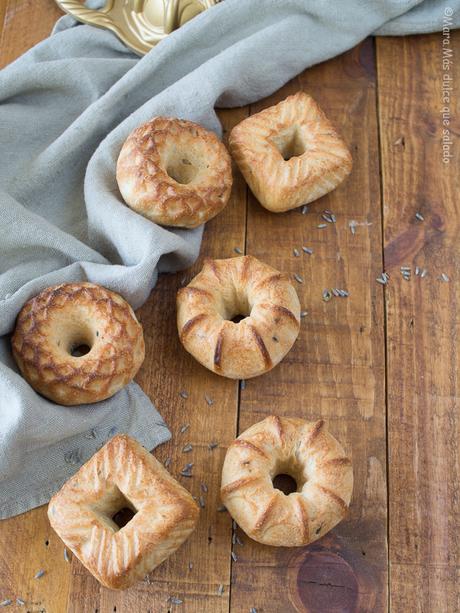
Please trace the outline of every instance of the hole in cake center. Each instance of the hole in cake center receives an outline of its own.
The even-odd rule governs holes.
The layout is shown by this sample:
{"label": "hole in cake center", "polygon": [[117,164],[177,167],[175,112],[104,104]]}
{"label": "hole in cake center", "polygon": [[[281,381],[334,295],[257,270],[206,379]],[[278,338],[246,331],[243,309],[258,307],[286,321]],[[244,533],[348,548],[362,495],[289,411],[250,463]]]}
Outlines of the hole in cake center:
{"label": "hole in cake center", "polygon": [[253,306],[250,302],[246,292],[234,287],[232,292],[231,290],[228,295],[224,296],[224,312],[222,312],[223,318],[236,324],[240,323],[243,320],[251,315],[252,307]]}
{"label": "hole in cake center", "polygon": [[187,157],[175,157],[168,162],[166,169],[167,174],[179,184],[190,184],[196,176],[198,172],[197,168]]}
{"label": "hole in cake center", "polygon": [[90,353],[96,344],[99,333],[95,323],[85,310],[81,308],[77,304],[73,306],[71,313],[59,313],[52,330],[50,339],[56,350],[67,357],[80,358]]}
{"label": "hole in cake center", "polygon": [[[80,329],[68,332],[68,339],[63,341],[62,345],[67,348],[68,353],[73,357],[78,358],[85,356],[91,351],[94,341],[93,335],[90,330],[83,330]],[[59,340],[57,345],[60,345]]]}
{"label": "hole in cake center", "polygon": [[137,513],[130,507],[125,506],[119,510],[112,516],[112,520],[120,529],[127,525],[133,518]]}
{"label": "hole in cake center", "polygon": [[287,161],[294,157],[298,157],[305,153],[307,147],[302,135],[298,126],[293,126],[272,137],[272,141],[285,161]]}
{"label": "hole in cake center", "polygon": [[82,344],[73,345],[70,350],[70,354],[74,357],[81,357],[87,354],[91,351],[91,347],[88,344],[84,343],[80,343]]}
{"label": "hole in cake center", "polygon": [[272,481],[273,483],[273,487],[281,491],[286,495],[296,492],[298,489],[298,485],[296,479],[290,475],[285,473],[280,473],[275,476]]}
{"label": "hole in cake center", "polygon": [[106,517],[110,519],[118,530],[123,528],[130,523],[137,513],[137,510],[130,500],[121,492],[117,486],[115,487],[111,505],[109,507],[109,512],[106,511]]}
{"label": "hole in cake center", "polygon": [[98,498],[89,504],[89,509],[93,512],[97,522],[114,533],[125,528],[133,519],[136,515],[138,511],[134,503],[126,497],[116,484],[107,481],[105,491]]}

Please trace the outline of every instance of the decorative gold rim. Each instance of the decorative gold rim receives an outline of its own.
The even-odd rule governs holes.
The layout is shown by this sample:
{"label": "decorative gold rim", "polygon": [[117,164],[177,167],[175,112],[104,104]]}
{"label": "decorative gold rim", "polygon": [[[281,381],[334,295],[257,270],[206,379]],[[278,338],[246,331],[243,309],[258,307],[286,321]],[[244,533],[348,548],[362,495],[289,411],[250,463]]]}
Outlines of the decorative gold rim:
{"label": "decorative gold rim", "polygon": [[[88,8],[78,0],[55,0],[58,6],[66,13],[71,15],[80,22],[109,30],[116,34],[125,45],[140,55],[144,55],[170,33],[200,13],[216,4],[219,0],[106,0],[105,6],[98,10]],[[153,14],[157,23],[153,23],[151,19]]]}

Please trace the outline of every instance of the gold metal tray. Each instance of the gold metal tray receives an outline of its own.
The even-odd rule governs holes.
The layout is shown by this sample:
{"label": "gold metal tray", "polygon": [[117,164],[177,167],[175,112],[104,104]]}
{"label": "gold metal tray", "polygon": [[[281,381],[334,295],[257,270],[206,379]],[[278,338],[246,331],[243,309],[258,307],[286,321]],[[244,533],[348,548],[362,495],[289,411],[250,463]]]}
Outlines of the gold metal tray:
{"label": "gold metal tray", "polygon": [[99,10],[88,9],[78,0],[55,0],[59,7],[79,21],[83,23],[109,29],[117,35],[126,45],[137,53],[143,55],[170,33],[206,9],[216,4],[220,0],[107,0],[105,6]]}

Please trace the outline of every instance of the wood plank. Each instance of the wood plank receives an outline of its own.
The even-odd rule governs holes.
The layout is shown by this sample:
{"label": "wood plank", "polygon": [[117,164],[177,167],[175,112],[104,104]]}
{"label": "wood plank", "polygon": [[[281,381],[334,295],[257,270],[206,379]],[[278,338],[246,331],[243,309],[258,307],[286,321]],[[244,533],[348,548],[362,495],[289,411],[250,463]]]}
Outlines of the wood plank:
{"label": "wood plank", "polygon": [[[279,92],[251,108],[251,113],[275,103],[299,89],[311,93],[340,130],[353,152],[354,169],[350,178],[334,192],[309,206],[309,213],[303,216],[299,210],[277,215],[266,211],[250,196],[248,213],[247,252],[285,272],[302,276],[306,282],[296,285],[303,309],[308,311],[295,346],[282,363],[268,374],[248,381],[241,395],[239,432],[270,414],[302,417],[314,420],[323,418],[353,458],[355,482],[350,517],[329,535],[312,546],[295,550],[261,546],[240,534],[245,546],[235,548],[239,560],[232,565],[231,611],[248,611],[252,607],[271,613],[305,610],[324,613],[331,611],[385,611],[387,604],[386,488],[384,316],[382,287],[375,282],[382,265],[382,247],[373,42],[369,39],[350,53],[306,71]],[[335,298],[326,303],[322,298],[323,288],[343,287],[351,292],[349,298]],[[337,223],[318,229],[323,209],[331,209],[337,215]],[[293,248],[312,247],[314,254],[294,257]],[[350,232],[348,221],[358,221],[355,236]]]}
{"label": "wood plank", "polygon": [[[451,612],[459,610],[460,594],[459,570],[460,560],[458,487],[460,476],[459,364],[460,246],[458,239],[460,216],[459,142],[460,126],[460,64],[455,60],[448,71],[442,70],[442,34],[429,36],[383,39],[378,40],[379,100],[383,181],[385,248],[385,265],[391,276],[386,299],[388,330],[387,358],[388,368],[390,554],[390,586],[392,610],[396,612],[415,611]],[[450,107],[451,161],[442,163],[442,116],[439,110],[446,105]],[[410,281],[403,280],[399,271],[400,266],[427,268],[426,278],[412,276]],[[450,75],[453,80],[450,104],[442,101],[443,74]],[[451,32],[451,48],[458,59],[460,52],[460,34]],[[451,278],[450,283],[439,280],[443,271]],[[424,216],[423,222],[414,218],[417,210]]]}
{"label": "wood plank", "polygon": [[[66,606],[70,580],[70,564],[64,560],[64,550],[63,543],[50,526],[46,513],[46,507],[41,507],[29,512],[1,522],[0,531],[0,581],[1,587],[0,600],[21,598],[27,605],[32,611],[66,611]],[[39,570],[45,570],[45,575],[39,579],[34,578]]]}
{"label": "wood plank", "polygon": [[[248,248],[251,253],[287,271],[301,273],[307,281],[300,289],[304,307],[309,310],[299,341],[287,360],[268,376],[249,382],[242,396],[241,430],[272,411],[309,417],[326,416],[332,430],[353,454],[357,485],[350,519],[318,544],[291,553],[262,547],[242,537],[246,546],[237,549],[238,561],[233,567],[232,611],[258,606],[265,612],[330,606],[335,597],[350,609],[361,592],[367,592],[364,611],[385,609],[385,445],[382,439],[384,379],[381,288],[371,284],[380,271],[380,249],[375,121],[372,113],[375,83],[371,49],[366,42],[359,57],[356,52],[313,69],[262,105],[270,104],[301,87],[312,92],[356,148],[354,173],[345,186],[313,207],[304,220],[294,213],[274,217],[250,201]],[[453,272],[458,269],[457,224],[458,163],[441,164],[439,147],[440,37],[378,40],[379,96],[385,204],[385,262],[393,277],[387,292],[389,391],[391,585],[393,610],[438,611],[455,611],[458,597],[458,509],[454,506],[458,476],[457,370],[445,363],[458,364],[456,303],[459,295]],[[229,521],[225,514],[213,514],[223,451],[219,448],[212,457],[209,500],[194,541],[187,544],[156,573],[153,585],[142,585],[121,596],[101,589],[77,562],[73,562],[69,611],[146,610],[167,610],[167,595],[185,595],[183,611],[207,611],[208,594],[224,578],[228,583]],[[157,313],[174,309],[172,298],[181,275],[163,279],[139,316],[152,331],[150,355],[139,378],[173,428],[182,422],[190,407],[202,409],[191,421],[199,466],[209,459],[204,448],[206,428],[218,426],[223,447],[234,436],[215,415],[205,419],[218,404],[224,415],[234,412],[235,389],[220,396],[222,380],[210,375],[207,393],[216,400],[212,408],[202,403],[200,385],[204,371],[188,357],[170,360],[179,350],[171,315]],[[0,529],[2,597],[20,597],[33,604],[33,610],[65,611],[70,578],[60,541],[49,528],[44,508],[4,522]],[[6,5],[0,64],[5,65],[48,34],[59,12],[51,0],[9,0]],[[399,279],[398,267],[404,264],[429,268],[423,289]],[[344,285],[353,292],[348,301],[321,303],[321,290],[328,285]],[[333,208],[338,216],[337,228],[316,229],[318,209]],[[291,258],[291,248],[303,244],[314,246],[315,255],[298,263]],[[219,258],[229,245],[227,232],[220,244],[211,237],[211,253]],[[182,442],[178,436],[172,445],[173,469],[180,468]],[[184,372],[184,387],[191,395],[184,403],[177,395],[177,372]],[[346,220],[373,221],[373,227],[358,226],[355,237],[349,236]],[[330,571],[344,589],[321,586],[323,575]],[[227,582],[223,599],[209,598],[215,610],[228,610]],[[458,103],[454,103],[452,137],[458,136]],[[422,227],[413,221],[414,210],[427,209]],[[211,536],[217,548],[205,547],[208,526],[216,527]],[[188,559],[195,560],[196,578],[187,576]],[[435,277],[444,270],[453,279],[444,285]],[[32,579],[39,567],[49,571],[40,581]],[[223,215],[209,225],[208,233],[223,221]],[[240,232],[234,234],[235,243],[245,243]],[[292,397],[299,398],[296,411],[292,411]],[[228,125],[239,119],[228,112]],[[273,241],[283,247],[272,254]],[[458,50],[458,32],[452,38]],[[163,326],[169,335],[155,331]],[[164,337],[171,336],[171,348]]]}
{"label": "wood plank", "polygon": [[[2,2],[1,4],[0,2],[0,53],[1,55],[2,49],[2,39],[5,27],[5,19],[6,15],[7,3],[6,2]],[[2,56],[0,55],[0,63],[2,60]]]}
{"label": "wood plank", "polygon": [[[146,359],[137,378],[140,385],[149,395],[172,430],[173,440],[154,453],[162,462],[169,456],[172,460],[169,470],[197,498],[203,496],[205,503],[197,529],[183,547],[150,575],[150,583],[142,583],[122,593],[104,589],[75,560],[73,570],[68,611],[76,613],[86,613],[120,611],[151,611],[156,613],[169,610],[168,597],[173,596],[183,600],[182,610],[192,613],[222,613],[229,610],[230,560],[231,544],[231,521],[227,513],[218,512],[221,468],[226,447],[236,435],[238,396],[237,382],[219,377],[202,367],[182,348],[177,335],[175,300],[177,289],[192,278],[202,266],[202,257],[191,270],[174,275],[162,276],[147,303],[137,312],[143,325],[146,343]],[[225,210],[207,225],[201,253],[209,257],[235,257],[234,247],[243,248],[245,242],[246,186],[240,174],[235,171],[231,200]],[[247,109],[220,111],[220,117],[226,132],[247,115]],[[189,479],[179,476],[180,471],[188,462],[194,462],[193,477]],[[187,454],[181,450],[188,443],[193,444],[193,451]],[[210,451],[208,446],[212,442],[219,442],[219,448]],[[219,585],[224,585],[224,595],[218,596]],[[181,435],[180,427],[188,424],[189,428]],[[185,399],[178,394],[185,390],[189,397]],[[205,394],[213,401],[212,407],[207,404]],[[202,491],[201,482],[207,486],[208,493]]]}
{"label": "wood plank", "polygon": [[5,15],[4,24],[0,41],[0,69],[15,60],[26,51],[49,35],[57,19],[63,14],[53,0],[7,0],[4,4]]}

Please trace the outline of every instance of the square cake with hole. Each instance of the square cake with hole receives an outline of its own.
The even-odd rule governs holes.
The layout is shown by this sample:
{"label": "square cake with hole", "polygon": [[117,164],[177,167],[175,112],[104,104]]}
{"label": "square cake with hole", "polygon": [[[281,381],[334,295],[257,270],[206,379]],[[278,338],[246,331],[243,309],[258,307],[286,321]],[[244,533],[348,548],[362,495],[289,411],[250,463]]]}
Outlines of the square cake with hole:
{"label": "square cake with hole", "polygon": [[135,440],[125,435],[118,435],[113,438],[92,457],[62,488],[49,502],[48,515],[51,525],[64,542],[102,585],[114,589],[124,589],[141,579],[174,552],[187,538],[196,526],[199,510],[191,495],[178,483],[154,457]]}
{"label": "square cake with hole", "polygon": [[229,145],[231,152],[251,190],[262,205],[270,211],[281,212],[301,206],[319,198],[337,187],[350,172],[352,167],[352,157],[346,145],[312,97],[303,92],[298,92],[278,104],[249,117],[233,128],[229,138]]}

